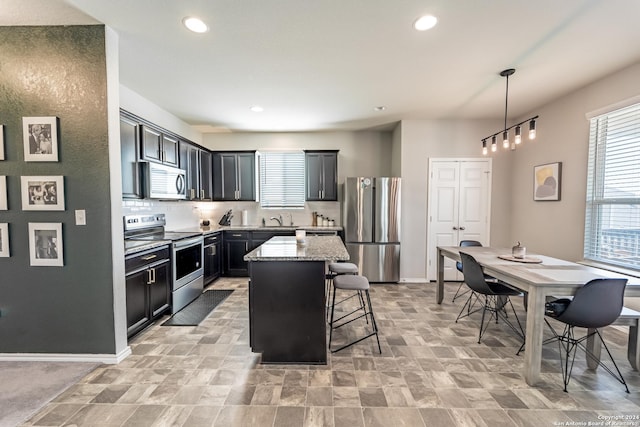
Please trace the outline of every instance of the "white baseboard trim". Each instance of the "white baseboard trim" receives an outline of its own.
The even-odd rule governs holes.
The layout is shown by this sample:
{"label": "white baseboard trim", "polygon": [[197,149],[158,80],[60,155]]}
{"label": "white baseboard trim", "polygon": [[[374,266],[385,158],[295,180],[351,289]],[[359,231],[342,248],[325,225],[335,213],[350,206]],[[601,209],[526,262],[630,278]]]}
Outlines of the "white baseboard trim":
{"label": "white baseboard trim", "polygon": [[400,278],[400,283],[428,283],[428,281],[426,278],[422,277],[423,278]]}
{"label": "white baseboard trim", "polygon": [[118,364],[131,354],[131,348],[128,346],[117,354],[57,354],[35,353],[0,353],[0,361],[23,361],[60,362],[88,362],[108,364]]}

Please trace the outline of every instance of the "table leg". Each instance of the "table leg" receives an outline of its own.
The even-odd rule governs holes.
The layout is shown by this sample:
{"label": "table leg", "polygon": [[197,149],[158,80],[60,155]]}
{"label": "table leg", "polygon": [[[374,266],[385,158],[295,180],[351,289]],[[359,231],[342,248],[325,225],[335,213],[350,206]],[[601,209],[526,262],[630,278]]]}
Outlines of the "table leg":
{"label": "table leg", "polygon": [[592,357],[587,352],[586,357],[586,361],[588,369],[595,370],[599,365],[601,354],[601,344],[600,340],[597,335],[595,329],[589,328],[587,331],[588,337],[586,341],[586,347],[588,351],[594,356]]}
{"label": "table leg", "polygon": [[440,249],[438,249],[437,256],[437,289],[436,291],[437,303],[440,304],[442,303],[444,296],[444,256]]}
{"label": "table leg", "polygon": [[640,343],[639,324],[639,319],[635,319],[634,323],[629,326],[628,347],[628,358],[629,362],[633,369],[637,371],[640,364],[640,352],[638,351],[640,348]]}
{"label": "table leg", "polygon": [[525,360],[524,374],[527,384],[534,387],[539,380],[541,368],[542,346],[544,321],[545,294],[541,289],[534,287],[530,287],[528,294],[527,316],[525,346],[524,356]]}

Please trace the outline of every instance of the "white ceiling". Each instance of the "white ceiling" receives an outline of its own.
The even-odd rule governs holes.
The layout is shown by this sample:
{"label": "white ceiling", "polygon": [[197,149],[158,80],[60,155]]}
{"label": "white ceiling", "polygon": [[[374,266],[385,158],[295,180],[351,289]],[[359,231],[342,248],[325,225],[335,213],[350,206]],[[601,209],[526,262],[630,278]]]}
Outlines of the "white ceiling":
{"label": "white ceiling", "polygon": [[[169,0],[0,0],[0,25],[47,25],[104,23],[120,34],[120,82],[188,123],[236,131],[302,131],[376,128],[402,119],[485,118],[504,118],[505,79],[498,75],[505,67],[518,69],[509,81],[509,118],[522,116],[547,102],[628,65],[640,61],[640,0],[521,0]],[[180,21],[187,15],[197,15],[208,23],[210,31],[201,35],[186,32]],[[439,24],[428,32],[417,32],[411,27],[414,20],[425,13],[438,16]],[[266,110],[261,113],[250,112],[249,107],[258,104]],[[386,106],[383,112],[374,111],[375,106]]]}

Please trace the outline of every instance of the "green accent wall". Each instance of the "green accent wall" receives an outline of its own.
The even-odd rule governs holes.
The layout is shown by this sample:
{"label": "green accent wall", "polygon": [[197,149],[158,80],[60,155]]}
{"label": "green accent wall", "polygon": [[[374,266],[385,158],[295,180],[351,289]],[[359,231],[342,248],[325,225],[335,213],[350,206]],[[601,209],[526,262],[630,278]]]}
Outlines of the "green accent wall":
{"label": "green accent wall", "polygon": [[[11,257],[0,259],[0,353],[62,353],[113,354],[115,350],[113,277],[112,272],[111,207],[108,146],[107,81],[104,26],[75,26],[37,27],[0,27],[0,124],[4,125],[5,160],[0,162],[0,175],[7,175],[8,210],[0,212],[0,223],[9,223]],[[24,162],[22,117],[55,116],[59,118],[59,162]],[[28,225],[31,221],[61,223],[63,228],[64,267],[32,267],[29,262]],[[29,175],[64,176],[65,211],[22,211],[20,177]],[[76,226],[74,212],[77,208],[86,210],[87,226]]]}

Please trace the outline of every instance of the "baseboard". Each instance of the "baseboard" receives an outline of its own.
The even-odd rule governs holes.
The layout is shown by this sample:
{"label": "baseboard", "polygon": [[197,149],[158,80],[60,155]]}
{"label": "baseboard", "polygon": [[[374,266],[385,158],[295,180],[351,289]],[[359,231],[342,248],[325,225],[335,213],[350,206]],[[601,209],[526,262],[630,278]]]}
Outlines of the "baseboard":
{"label": "baseboard", "polygon": [[0,353],[0,361],[33,361],[56,362],[88,362],[108,364],[118,364],[131,354],[131,348],[128,346],[117,354],[57,354],[35,353]]}
{"label": "baseboard", "polygon": [[427,279],[423,277],[421,278],[400,278],[399,282],[402,283],[428,283]]}

